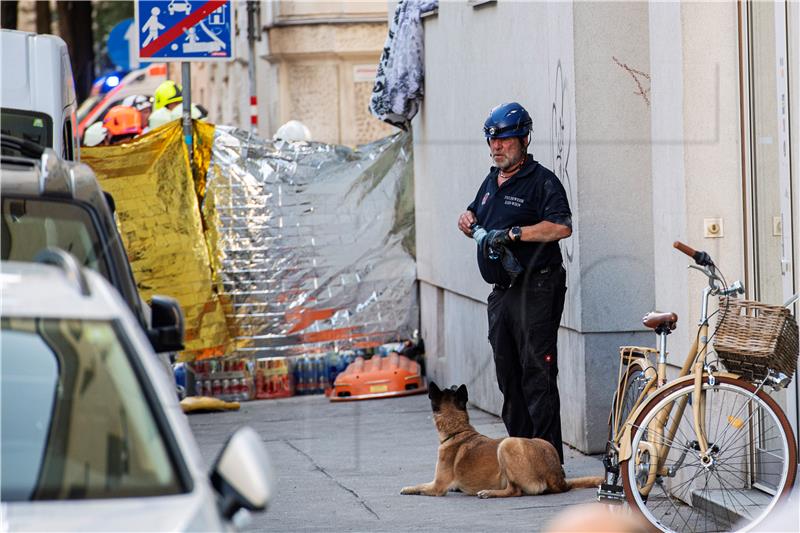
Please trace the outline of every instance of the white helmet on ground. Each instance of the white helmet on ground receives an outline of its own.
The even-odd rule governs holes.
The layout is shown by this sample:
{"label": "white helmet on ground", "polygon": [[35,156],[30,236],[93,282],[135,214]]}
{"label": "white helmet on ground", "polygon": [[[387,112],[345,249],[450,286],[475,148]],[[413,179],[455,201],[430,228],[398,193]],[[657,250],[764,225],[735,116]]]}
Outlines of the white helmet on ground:
{"label": "white helmet on ground", "polygon": [[280,127],[279,127],[273,137],[274,140],[296,141],[311,141],[311,131],[302,122],[295,120],[290,120]]}

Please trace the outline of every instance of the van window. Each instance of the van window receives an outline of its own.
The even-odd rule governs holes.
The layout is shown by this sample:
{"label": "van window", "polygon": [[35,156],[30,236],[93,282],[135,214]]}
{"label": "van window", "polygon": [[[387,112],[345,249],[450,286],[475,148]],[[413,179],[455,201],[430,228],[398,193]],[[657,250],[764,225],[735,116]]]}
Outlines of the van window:
{"label": "van window", "polygon": [[39,144],[40,146],[52,148],[53,143],[52,134],[53,121],[51,117],[44,113],[6,108],[0,109],[0,130],[2,134],[24,139]]}

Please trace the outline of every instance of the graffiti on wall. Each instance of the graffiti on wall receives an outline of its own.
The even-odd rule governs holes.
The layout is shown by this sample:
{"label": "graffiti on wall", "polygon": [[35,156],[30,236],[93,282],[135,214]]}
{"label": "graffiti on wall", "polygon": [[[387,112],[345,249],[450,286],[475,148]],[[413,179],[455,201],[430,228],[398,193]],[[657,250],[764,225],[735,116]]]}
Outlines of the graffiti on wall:
{"label": "graffiti on wall", "polygon": [[[572,179],[569,168],[570,157],[572,149],[571,112],[568,97],[567,83],[560,59],[556,69],[554,97],[551,115],[551,144],[553,152],[553,171],[561,181],[567,193],[573,212],[576,207],[576,200],[574,194]],[[574,239],[568,239],[561,242],[563,254],[567,263],[572,263],[574,258]]]}
{"label": "graffiti on wall", "polygon": [[641,96],[649,108],[650,102],[649,96],[650,92],[650,75],[642,71],[633,68],[624,63],[620,62],[616,57],[612,56],[613,61],[630,75],[636,85],[637,89],[634,94]]}
{"label": "graffiti on wall", "polygon": [[[574,128],[573,101],[568,82],[561,60],[558,60],[555,73],[553,99],[551,110],[551,145],[553,161],[553,170],[563,185],[573,212],[573,230],[576,231],[577,190],[571,170],[574,166],[573,157]],[[579,274],[576,269],[575,260],[576,237],[573,232],[573,237],[559,241],[565,263],[567,287],[576,287]],[[577,325],[580,321],[576,314],[579,310],[578,291],[568,290],[562,322],[567,325]]]}

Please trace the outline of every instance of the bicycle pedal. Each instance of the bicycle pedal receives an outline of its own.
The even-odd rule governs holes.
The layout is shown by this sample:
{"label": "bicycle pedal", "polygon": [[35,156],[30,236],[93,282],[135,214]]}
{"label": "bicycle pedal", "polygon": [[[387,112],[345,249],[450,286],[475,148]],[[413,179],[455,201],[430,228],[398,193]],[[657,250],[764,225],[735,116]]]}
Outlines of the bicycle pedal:
{"label": "bicycle pedal", "polygon": [[622,486],[603,483],[600,486],[597,492],[597,501],[607,501],[620,502],[625,500],[624,490]]}

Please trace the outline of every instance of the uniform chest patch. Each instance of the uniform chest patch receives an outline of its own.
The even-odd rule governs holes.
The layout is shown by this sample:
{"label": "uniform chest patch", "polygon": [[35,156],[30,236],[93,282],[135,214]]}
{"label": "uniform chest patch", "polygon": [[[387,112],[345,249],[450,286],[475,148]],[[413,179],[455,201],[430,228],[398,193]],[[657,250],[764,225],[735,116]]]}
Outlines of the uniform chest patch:
{"label": "uniform chest patch", "polygon": [[508,195],[504,195],[504,205],[508,205],[516,207],[521,207],[525,200],[521,198]]}
{"label": "uniform chest patch", "polygon": [[486,192],[482,199],[481,204],[481,205],[485,205],[488,200],[490,196],[490,192]]}

